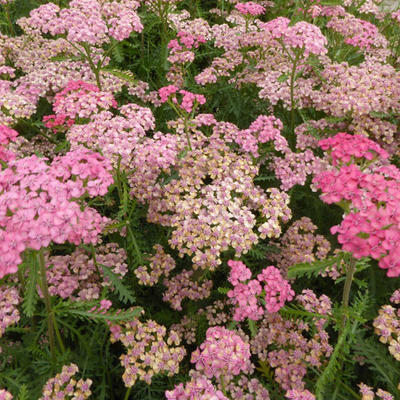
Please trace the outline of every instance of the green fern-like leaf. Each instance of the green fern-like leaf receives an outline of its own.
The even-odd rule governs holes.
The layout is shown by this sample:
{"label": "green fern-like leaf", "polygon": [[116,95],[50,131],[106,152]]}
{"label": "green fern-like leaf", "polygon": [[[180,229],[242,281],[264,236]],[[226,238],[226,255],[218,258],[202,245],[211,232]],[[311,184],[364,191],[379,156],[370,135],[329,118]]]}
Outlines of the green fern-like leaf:
{"label": "green fern-like leaf", "polygon": [[217,289],[220,294],[222,294],[226,295],[231,289],[223,287],[220,287]]}
{"label": "green fern-like leaf", "polygon": [[370,337],[371,338],[356,337],[355,342],[353,346],[355,353],[363,357],[365,361],[375,373],[374,375],[378,381],[385,385],[390,392],[399,396],[400,396],[400,392],[397,388],[398,383],[400,380],[400,371],[398,367],[398,362],[392,357],[389,354],[386,347],[377,341],[376,338]]}
{"label": "green fern-like leaf", "polygon": [[302,263],[296,264],[290,267],[289,266],[288,277],[291,278],[297,278],[303,276],[309,277],[318,275],[329,267],[336,263],[340,263],[342,259],[343,255],[341,253],[340,255],[332,257],[322,260],[318,260],[314,262],[310,263]]}
{"label": "green fern-like leaf", "polygon": [[113,272],[110,268],[103,264],[98,263],[98,264],[102,269],[105,276],[108,277],[112,285],[117,292],[120,300],[121,301],[126,304],[129,302],[129,303],[133,303],[135,302],[135,298],[133,294],[131,289],[124,285],[124,284],[119,276]]}
{"label": "green fern-like leaf", "polygon": [[23,384],[20,389],[18,395],[17,400],[30,400],[31,398],[30,394],[28,390],[28,387],[24,384]]}
{"label": "green fern-like leaf", "polygon": [[133,310],[122,311],[118,310],[110,310],[104,313],[100,312],[90,311],[81,310],[72,308],[67,310],[67,313],[70,314],[75,315],[82,318],[91,320],[114,321],[114,322],[121,321],[126,321],[131,320],[141,314],[142,308],[138,307]]}
{"label": "green fern-like leaf", "polygon": [[115,60],[119,63],[121,63],[124,61],[125,53],[122,44],[116,40],[112,38],[111,41],[112,51],[112,55]]}
{"label": "green fern-like leaf", "polygon": [[136,84],[137,81],[134,75],[131,71],[126,70],[122,70],[114,68],[106,68],[101,71],[103,71],[110,74],[115,76],[130,83],[135,84]]}

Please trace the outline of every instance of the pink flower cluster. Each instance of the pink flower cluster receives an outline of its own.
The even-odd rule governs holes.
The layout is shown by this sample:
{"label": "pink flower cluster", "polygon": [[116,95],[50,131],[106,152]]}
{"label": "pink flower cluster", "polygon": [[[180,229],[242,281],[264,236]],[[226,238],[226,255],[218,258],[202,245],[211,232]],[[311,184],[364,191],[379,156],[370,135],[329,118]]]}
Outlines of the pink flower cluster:
{"label": "pink flower cluster", "polygon": [[169,279],[164,279],[163,284],[168,289],[164,292],[163,301],[170,303],[171,307],[180,311],[182,310],[181,302],[186,298],[193,300],[201,300],[210,296],[213,284],[212,280],[208,280],[198,281],[194,279],[193,280],[194,270],[185,270]]}
{"label": "pink flower cluster", "polygon": [[15,287],[10,287],[3,285],[5,286],[0,286],[0,339],[6,330],[9,326],[17,323],[20,319],[20,315],[19,311],[17,307],[21,300],[18,291]]}
{"label": "pink flower cluster", "polygon": [[[389,305],[383,305],[379,311],[379,315],[375,319],[373,323],[375,329],[375,333],[379,336],[380,343],[388,344],[390,353],[396,360],[400,361],[400,309]],[[393,294],[390,300],[393,304],[400,304],[400,290],[396,290]]]}
{"label": "pink flower cluster", "polygon": [[69,127],[74,124],[77,119],[89,118],[103,110],[107,110],[112,107],[117,107],[117,104],[112,94],[107,92],[101,92],[97,86],[81,81],[70,81],[65,88],[56,94],[54,98],[53,109],[56,115],[49,115],[44,117],[45,126],[53,129],[61,125],[66,125]]}
{"label": "pink flower cluster", "polygon": [[180,343],[179,335],[171,329],[166,338],[166,328],[151,320],[142,323],[138,318],[132,321],[126,322],[123,326],[115,325],[110,326],[111,335],[109,340],[113,343],[119,340],[127,348],[127,353],[121,356],[121,365],[126,369],[122,377],[126,387],[132,387],[138,379],[150,384],[153,376],[162,373],[171,376],[179,372],[179,365],[186,353],[184,347],[178,347]]}
{"label": "pink flower cluster", "polygon": [[3,255],[0,262],[0,277],[17,271],[17,267],[22,261],[21,256],[24,250],[28,248],[38,250],[43,247],[47,247],[51,242],[60,243],[67,241],[77,244],[82,243],[96,243],[99,235],[108,219],[102,216],[94,209],[85,205],[81,198],[86,195],[93,197],[105,194],[113,180],[110,173],[111,167],[110,163],[98,154],[85,149],[78,149],[63,156],[56,157],[50,165],[35,156],[28,157],[10,162],[7,169],[0,171],[0,249]]}
{"label": "pink flower cluster", "polygon": [[109,41],[109,36],[119,41],[127,39],[133,31],[137,32],[141,32],[143,28],[139,17],[135,11],[139,5],[137,1],[125,0],[119,2],[113,1],[81,0],[73,0],[69,2],[69,8],[60,9],[56,4],[52,3],[45,4],[31,11],[29,18],[19,18],[18,23],[25,32],[30,33],[38,33],[54,35],[61,35],[66,34],[67,40],[76,43],[87,43],[91,45],[101,45]]}
{"label": "pink flower cluster", "polygon": [[216,389],[212,382],[208,379],[202,374],[194,371],[189,372],[191,376],[191,380],[185,384],[181,383],[175,387],[173,391],[166,391],[165,394],[167,400],[198,400],[203,399],[224,400],[228,400],[221,390]]}
{"label": "pink flower cluster", "polygon": [[90,387],[93,382],[89,379],[85,380],[81,379],[77,381],[73,376],[79,372],[78,368],[74,363],[69,365],[63,366],[61,373],[56,375],[54,378],[49,379],[43,388],[43,392],[39,400],[83,400],[89,398],[91,394]]}
{"label": "pink flower cluster", "polygon": [[210,327],[206,333],[206,340],[192,353],[191,362],[195,364],[197,370],[210,379],[223,377],[226,382],[230,381],[233,377],[251,370],[250,353],[250,345],[242,340],[242,338],[234,332],[222,327]]}
{"label": "pink flower cluster", "polygon": [[[329,343],[329,336],[324,327],[326,320],[323,318],[319,319],[315,318],[312,322],[305,322],[300,319],[291,319],[285,320],[282,316],[277,313],[270,314],[266,313],[259,326],[257,334],[251,341],[251,348],[252,354],[256,354],[260,360],[267,362],[274,370],[274,378],[285,391],[294,390],[301,392],[305,391],[305,383],[303,379],[307,373],[307,368],[320,368],[329,357],[333,350]],[[313,308],[317,313],[322,312],[329,314],[331,310],[326,307],[328,304],[323,298],[321,302],[313,296],[307,296],[303,298],[305,300],[309,298],[316,308]]]}
{"label": "pink flower cluster", "polygon": [[[96,268],[94,261],[83,249],[77,249],[71,255],[46,257],[47,273],[47,277],[49,288],[49,292],[52,296],[57,295],[63,298],[67,298],[73,301],[80,300],[80,301],[98,299],[100,296],[102,288],[110,286],[108,278],[104,276],[102,268]],[[110,243],[96,248],[96,262],[109,268],[120,279],[125,276],[128,270],[126,262],[126,252],[115,243]]]}
{"label": "pink flower cluster", "polygon": [[287,47],[294,49],[302,49],[304,57],[308,57],[310,54],[319,55],[325,55],[328,51],[326,47],[327,45],[327,40],[317,26],[304,21],[300,21],[290,27],[290,20],[284,17],[279,17],[262,25],[263,29],[270,33],[272,37],[282,43]]}
{"label": "pink flower cluster", "polygon": [[326,139],[320,140],[318,143],[323,150],[328,151],[333,166],[356,163],[362,159],[365,159],[369,161],[379,158],[386,159],[389,157],[388,153],[384,150],[375,142],[361,135],[351,135],[341,131],[334,136]]}
{"label": "pink flower cluster", "polygon": [[0,125],[0,161],[2,161],[7,162],[12,160],[15,159],[15,154],[7,148],[7,145],[11,142],[15,142],[17,137],[19,133],[13,129],[10,128],[4,125]]}
{"label": "pink flower cluster", "polygon": [[326,26],[342,34],[345,38],[344,42],[350,45],[368,49],[374,44],[379,33],[378,28],[373,24],[367,21],[357,18],[350,14],[346,14],[344,17],[340,18],[335,16],[328,22]]}
{"label": "pink flower cluster", "polygon": [[10,393],[4,389],[0,389],[0,400],[12,400],[13,398],[12,394]]}
{"label": "pink flower cluster", "polygon": [[[185,90],[179,90],[179,88],[173,85],[170,85],[159,89],[159,93],[162,104],[166,102],[170,99],[175,104],[179,106],[180,110],[182,110],[189,114],[197,108],[197,105],[205,104],[206,100],[204,96],[202,95],[192,93]],[[176,94],[180,94],[182,100],[178,101]]]}
{"label": "pink flower cluster", "polygon": [[229,291],[227,295],[237,307],[235,308],[234,317],[235,321],[241,321],[247,318],[254,320],[259,320],[264,315],[264,308],[260,306],[260,299],[265,303],[265,307],[269,313],[277,312],[286,302],[293,299],[294,293],[289,283],[283,279],[278,269],[272,266],[265,268],[256,278],[251,280],[251,271],[240,261],[229,260],[228,264],[231,270],[228,280],[235,288]]}
{"label": "pink flower cluster", "polygon": [[314,400],[317,398],[312,393],[307,390],[300,390],[292,389],[294,390],[289,390],[285,395],[286,398],[292,400]]}
{"label": "pink flower cluster", "polygon": [[245,15],[249,15],[254,16],[261,15],[265,13],[265,7],[261,6],[261,5],[251,1],[248,1],[250,2],[236,4],[235,7],[239,12]]}
{"label": "pink flower cluster", "polygon": [[[86,124],[72,126],[66,136],[71,143],[71,149],[79,148],[82,145],[95,151],[99,151],[117,167],[119,161],[122,170],[132,166],[132,159],[136,162],[143,161],[143,153],[148,154],[149,150],[145,148],[135,151],[138,145],[144,138],[148,130],[154,129],[155,125],[154,117],[150,109],[133,103],[128,103],[118,109],[120,115],[115,116],[109,111],[103,111],[92,116],[90,121]],[[166,159],[170,153],[166,151],[163,155]],[[146,139],[146,144],[149,140],[151,144],[156,140]],[[165,150],[166,146],[159,151]],[[154,156],[158,153],[155,151]]]}
{"label": "pink flower cluster", "polygon": [[[358,385],[360,389],[360,393],[362,396],[361,400],[372,400],[376,399],[375,394],[372,388],[367,385],[363,383],[361,383]],[[379,399],[386,400],[394,400],[394,396],[388,392],[383,390],[379,388],[376,392],[376,396],[377,395]]]}
{"label": "pink flower cluster", "polygon": [[[314,179],[315,185],[323,191],[322,198],[326,203],[341,203],[347,207],[345,216],[341,224],[331,228],[331,233],[338,233],[338,240],[342,245],[343,250],[351,252],[357,258],[369,256],[378,260],[381,268],[388,270],[386,275],[393,277],[400,275],[399,248],[396,244],[400,237],[400,211],[398,205],[400,197],[400,170],[393,165],[385,166],[374,166],[368,170],[363,171],[355,164],[346,165],[335,171],[329,170],[320,173]],[[363,157],[369,161],[375,156],[369,149],[373,149],[376,154],[387,154],[381,149],[363,139],[362,140],[361,152],[351,147],[352,140],[342,134],[328,142],[327,146],[332,146],[332,152],[337,160],[348,161],[350,156]],[[340,139],[335,146],[337,138],[344,138],[346,143],[343,147]],[[354,137],[353,141],[358,145],[359,139]],[[336,152],[337,146],[341,151]]]}
{"label": "pink flower cluster", "polygon": [[184,31],[179,31],[176,39],[171,40],[168,44],[168,48],[170,49],[170,53],[168,60],[172,65],[166,76],[169,82],[183,88],[186,71],[184,64],[194,62],[195,54],[192,49],[198,48],[201,43],[205,43],[206,41],[203,35],[194,34]]}
{"label": "pink flower cluster", "polygon": [[271,141],[274,143],[275,149],[282,152],[288,150],[288,144],[285,138],[281,135],[280,131],[284,128],[282,122],[277,118],[273,116],[267,116],[261,115],[253,122],[251,124],[248,129],[242,130],[237,130],[225,136],[225,138],[228,142],[232,140],[238,144],[243,151],[250,152],[253,156],[258,157],[259,153],[259,145]]}

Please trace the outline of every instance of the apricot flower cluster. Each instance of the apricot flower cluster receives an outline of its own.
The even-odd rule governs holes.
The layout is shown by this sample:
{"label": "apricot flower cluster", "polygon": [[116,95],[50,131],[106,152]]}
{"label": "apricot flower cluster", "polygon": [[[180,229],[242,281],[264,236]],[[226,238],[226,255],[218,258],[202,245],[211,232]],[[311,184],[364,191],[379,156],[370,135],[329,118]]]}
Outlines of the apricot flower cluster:
{"label": "apricot flower cluster", "polygon": [[73,364],[63,366],[62,371],[53,378],[49,379],[43,388],[43,393],[39,400],[83,400],[89,398],[91,394],[90,387],[93,382],[89,379],[85,380],[81,379],[77,380],[72,377],[79,372],[78,366]]}
{"label": "apricot flower cluster", "polygon": [[171,376],[179,372],[179,365],[186,353],[184,347],[179,347],[180,341],[178,334],[171,329],[166,338],[166,328],[151,320],[142,323],[139,319],[127,322],[122,325],[110,325],[111,334],[110,338],[111,342],[121,341],[128,351],[120,357],[121,361],[121,365],[126,369],[122,377],[126,387],[132,387],[138,379],[150,384],[153,376],[156,374],[162,373]]}

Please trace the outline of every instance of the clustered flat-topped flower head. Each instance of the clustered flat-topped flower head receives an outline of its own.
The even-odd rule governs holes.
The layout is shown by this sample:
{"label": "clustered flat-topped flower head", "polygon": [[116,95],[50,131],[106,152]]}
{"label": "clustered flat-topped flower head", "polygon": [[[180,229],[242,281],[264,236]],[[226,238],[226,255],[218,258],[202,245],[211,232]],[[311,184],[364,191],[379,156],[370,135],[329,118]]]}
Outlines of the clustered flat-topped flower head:
{"label": "clustered flat-topped flower head", "polygon": [[[182,257],[187,254],[191,257],[195,268],[208,268],[212,270],[221,264],[220,254],[232,247],[238,256],[247,252],[259,238],[276,237],[281,233],[280,222],[289,220],[288,195],[272,187],[266,191],[255,185],[253,181],[258,169],[249,156],[238,154],[230,148],[223,138],[227,125],[218,123],[208,115],[201,115],[191,121],[192,150],[183,157],[176,157],[171,165],[178,176],[165,184],[160,183],[160,168],[155,168],[151,158],[144,159],[137,167],[136,172],[130,179],[132,193],[138,200],[149,204],[148,221],[174,227],[169,243],[172,247],[177,249]],[[177,139],[176,154],[187,149],[184,135],[174,135]],[[197,127],[204,125],[211,126],[214,132],[210,137],[205,136]],[[178,122],[177,133],[182,133],[183,120]],[[255,213],[260,213],[257,221]]]}
{"label": "clustered flat-topped flower head", "polygon": [[[307,367],[320,368],[334,350],[329,343],[329,336],[325,329],[326,319],[314,317],[312,321],[305,322],[300,319],[285,319],[278,313],[266,313],[258,327],[258,331],[255,337],[250,340],[252,354],[258,355],[259,359],[268,363],[274,370],[274,378],[285,391],[294,390],[306,394],[304,377],[307,373]],[[306,310],[323,315],[330,315],[332,306],[329,298],[323,295],[318,298],[311,290],[305,290],[295,298]]]}
{"label": "clustered flat-topped flower head", "polygon": [[[191,114],[197,107],[199,105],[205,104],[206,99],[203,95],[195,94],[179,88],[173,85],[168,85],[170,86],[163,87],[159,89],[159,95],[162,103],[166,103],[169,99],[174,104],[178,106],[180,110],[184,110],[187,114]],[[178,101],[178,93],[181,97]]]}
{"label": "clustered flat-topped flower head", "polygon": [[[227,295],[236,306],[233,318],[237,321],[242,321],[248,318],[252,320],[258,320],[262,318],[266,310],[271,313],[274,313],[284,306],[285,302],[293,299],[294,293],[290,285],[281,275],[278,269],[272,266],[263,269],[256,279],[251,279],[251,271],[240,261],[229,260],[228,265],[231,269],[228,280],[235,288],[229,291]],[[264,308],[260,304],[260,299],[264,302]]]}
{"label": "clustered flat-topped flower head", "polygon": [[[378,399],[385,400],[393,400],[395,399],[393,395],[388,392],[384,390],[379,388],[376,392],[376,394],[373,390],[373,388],[363,383],[361,383],[358,385],[360,389],[360,394],[362,395],[361,400],[374,400]],[[377,397],[374,396],[376,395]]]}
{"label": "clustered flat-topped flower head", "polygon": [[327,24],[327,28],[331,28],[345,37],[344,43],[362,48],[369,49],[373,45],[379,43],[380,35],[377,26],[367,21],[355,17],[355,16],[346,13],[344,16],[333,16]]}
{"label": "clustered flat-topped flower head", "polygon": [[[380,342],[390,345],[388,349],[391,355],[398,361],[400,361],[400,309],[388,304],[381,307],[379,311],[379,315],[374,319],[373,325],[375,329],[375,332],[379,337]],[[393,293],[390,299],[391,304],[400,305],[400,288]]]}
{"label": "clustered flat-topped flower head", "polygon": [[0,400],[12,400],[13,398],[12,394],[10,393],[4,389],[0,389]]}
{"label": "clustered flat-topped flower head", "polygon": [[243,3],[239,3],[235,5],[235,9],[236,9],[241,13],[244,15],[248,15],[253,16],[261,15],[265,13],[265,7],[264,7],[259,4],[249,1],[250,2]]}
{"label": "clustered flat-topped flower head", "polygon": [[279,243],[274,243],[281,251],[276,254],[272,254],[268,255],[268,258],[276,262],[280,270],[286,271],[288,267],[297,264],[316,261],[318,259],[320,260],[325,259],[331,248],[330,242],[321,235],[315,233],[317,226],[307,217],[303,217],[291,224],[279,241]]}
{"label": "clustered flat-topped flower head", "polygon": [[9,273],[15,273],[22,260],[21,255],[27,249],[39,250],[43,247],[47,247],[51,242],[62,243],[68,241],[75,244],[86,243],[96,243],[99,235],[108,219],[102,216],[94,209],[84,205],[83,196],[93,197],[105,194],[113,181],[110,163],[97,153],[82,148],[70,152],[63,156],[57,156],[49,166],[44,160],[34,156],[20,159],[9,162],[8,167],[0,172],[0,249],[3,255],[0,261],[0,278]]}
{"label": "clustered flat-topped flower head", "polygon": [[122,325],[110,325],[111,334],[110,339],[111,342],[121,341],[127,350],[127,353],[121,356],[121,365],[126,369],[122,377],[126,387],[132,387],[138,379],[150,384],[154,375],[159,374],[164,374],[171,376],[178,373],[180,363],[183,359],[186,353],[184,347],[179,347],[180,343],[179,335],[175,331],[170,330],[167,336],[167,331],[165,327],[151,320],[142,323],[138,318],[132,321],[128,321]]}
{"label": "clustered flat-topped flower head", "polygon": [[[155,128],[155,119],[150,109],[133,103],[129,103],[122,106],[118,109],[119,115],[114,115],[109,111],[102,111],[92,116],[87,124],[73,125],[66,135],[71,144],[72,149],[78,148],[82,145],[96,151],[100,151],[116,168],[119,162],[121,168],[131,168],[136,166],[131,163],[140,162],[144,155],[148,153],[152,154],[152,161],[156,163],[162,163],[162,158],[168,158],[171,152],[168,148],[169,143],[166,143],[158,153],[154,144],[154,152],[150,152],[149,146],[157,142],[158,137],[157,133],[151,138],[145,138],[147,131]],[[168,142],[167,136],[163,142]]]}
{"label": "clustered flat-topped flower head", "polygon": [[370,161],[380,158],[387,159],[390,155],[375,142],[361,135],[351,135],[342,131],[334,136],[326,139],[320,140],[318,143],[323,150],[327,151],[331,160],[333,166],[340,166],[340,165],[356,163],[364,159]]}
{"label": "clustered flat-topped flower head", "polygon": [[345,204],[346,214],[341,224],[331,228],[331,233],[338,233],[338,240],[342,245],[343,250],[351,252],[355,258],[359,258],[369,256],[379,261],[379,266],[387,271],[388,276],[395,277],[400,275],[400,249],[397,244],[400,237],[400,211],[398,206],[400,198],[400,170],[393,165],[387,165],[371,164],[368,168],[363,170],[356,164],[349,164],[353,157],[354,162],[365,160],[371,163],[378,160],[378,155],[383,159],[387,158],[387,153],[376,144],[368,139],[341,133],[335,137],[322,142],[322,146],[331,150],[332,163],[338,166],[338,170],[326,170],[315,176],[314,183],[323,192],[321,199],[329,204],[334,203]]}
{"label": "clustered flat-topped flower head", "polygon": [[[108,277],[104,276],[102,269],[98,270],[91,256],[81,249],[77,249],[71,255],[59,256],[46,256],[47,276],[50,295],[55,295],[75,301],[81,301],[99,299],[102,288],[111,286]],[[115,243],[109,243],[96,248],[96,262],[109,268],[114,273],[116,278],[122,279],[128,271],[128,267],[126,263],[126,251]]]}
{"label": "clustered flat-topped flower head", "polygon": [[117,107],[117,103],[111,93],[100,91],[98,87],[92,84],[80,80],[78,81],[69,81],[65,88],[56,94],[54,98],[53,107],[54,115],[48,115],[43,118],[46,127],[51,128],[56,131],[58,126],[66,125],[68,127],[72,126],[78,119],[86,119],[98,115],[101,111],[110,109],[112,107]]}
{"label": "clustered flat-topped flower head", "polygon": [[[6,162],[15,159],[15,154],[7,148],[7,145],[11,142],[15,142],[17,137],[19,133],[13,129],[9,128],[9,127],[4,125],[0,125],[0,161],[2,161]],[[0,167],[1,169],[1,165],[0,163]]]}
{"label": "clustered flat-topped flower head", "polygon": [[139,280],[139,284],[143,285],[152,286],[158,282],[159,278],[163,275],[167,277],[171,274],[169,273],[176,267],[175,261],[172,256],[166,253],[161,245],[157,244],[152,247],[155,251],[155,254],[149,258],[149,266],[140,266],[135,269],[134,273]]}
{"label": "clustered flat-topped flower head", "polygon": [[53,3],[47,3],[30,12],[30,17],[18,19],[18,23],[25,32],[35,34],[66,35],[66,39],[71,42],[78,43],[85,43],[99,46],[110,41],[110,37],[120,41],[128,38],[132,32],[140,32],[144,29],[136,10],[139,5],[138,1],[127,0],[119,1],[73,0],[69,2],[69,7],[62,9],[57,5]]}
{"label": "clustered flat-topped flower head", "polygon": [[221,390],[216,389],[211,380],[207,378],[202,374],[192,370],[190,373],[191,380],[185,384],[181,383],[179,385],[175,386],[174,390],[165,392],[166,398],[168,400],[199,400],[203,399],[224,400],[228,400]]}
{"label": "clustered flat-topped flower head", "polygon": [[289,390],[285,395],[286,398],[292,400],[314,400],[317,398],[312,393],[307,390],[298,390],[292,389],[294,390]]}
{"label": "clustered flat-topped flower head", "polygon": [[300,21],[293,25],[290,25],[290,20],[284,17],[279,17],[266,23],[262,24],[262,28],[271,34],[272,38],[283,44],[287,47],[293,49],[302,49],[304,57],[308,57],[310,54],[319,55],[325,55],[328,51],[326,47],[327,45],[327,40],[320,30],[317,26],[304,21]]}
{"label": "clustered flat-topped flower head", "polygon": [[199,348],[192,353],[191,362],[195,364],[196,369],[205,375],[209,379],[222,377],[227,382],[234,378],[233,377],[243,373],[250,372],[252,366],[250,360],[250,345],[244,341],[238,334],[223,327],[216,326],[208,329],[206,333],[206,340],[201,344]]}
{"label": "clustered flat-topped flower head", "polygon": [[180,31],[177,35],[177,39],[173,39],[169,42],[167,47],[171,50],[171,54],[175,54],[184,50],[189,50],[194,48],[198,48],[200,44],[206,42],[205,38],[201,35],[194,35],[190,33],[184,31]]}
{"label": "clustered flat-topped flower head", "polygon": [[9,287],[5,285],[0,286],[0,339],[6,330],[9,326],[17,323],[20,319],[20,314],[18,308],[17,308],[21,300],[20,295],[19,297],[18,289],[14,287]]}
{"label": "clustered flat-topped flower head", "polygon": [[90,387],[93,381],[89,379],[85,380],[81,379],[77,380],[73,377],[80,371],[76,364],[73,364],[63,366],[62,371],[53,378],[49,379],[45,386],[43,388],[43,394],[39,400],[84,400],[90,397],[91,393]]}

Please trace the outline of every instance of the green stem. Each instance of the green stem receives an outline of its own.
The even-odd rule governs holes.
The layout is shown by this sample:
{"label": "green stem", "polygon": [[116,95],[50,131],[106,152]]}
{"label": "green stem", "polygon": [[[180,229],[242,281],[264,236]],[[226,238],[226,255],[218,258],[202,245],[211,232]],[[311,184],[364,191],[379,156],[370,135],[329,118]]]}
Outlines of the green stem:
{"label": "green stem", "polygon": [[56,361],[56,354],[54,330],[54,326],[52,318],[52,314],[51,301],[47,283],[46,270],[43,252],[41,249],[37,253],[37,260],[40,267],[41,283],[41,288],[44,299],[45,304],[47,313],[47,319],[48,331],[50,350],[52,358],[54,365]]}
{"label": "green stem", "polygon": [[222,390],[222,391],[227,398],[227,393],[225,384],[224,379],[222,374],[220,377],[221,384]]}
{"label": "green stem", "polygon": [[8,1],[5,5],[6,16],[9,29],[12,36],[15,36],[15,31],[11,18],[9,6]]}
{"label": "green stem", "polygon": [[184,124],[184,128],[188,144],[188,148],[191,152],[192,150],[191,142],[190,138],[190,135],[188,127],[188,122],[186,118],[185,117]]}
{"label": "green stem", "polygon": [[348,264],[348,270],[347,268],[346,278],[343,291],[342,302],[343,315],[342,317],[341,328],[342,332],[344,328],[346,323],[348,310],[349,301],[352,282],[354,275],[356,267],[356,261],[352,255]]}
{"label": "green stem", "polygon": [[294,139],[294,123],[295,115],[294,113],[295,109],[294,88],[296,73],[297,65],[299,58],[299,54],[297,54],[293,62],[293,64],[290,79],[290,99],[291,103],[290,122],[290,131]]}
{"label": "green stem", "polygon": [[100,78],[100,68],[96,67],[91,56],[89,48],[86,44],[82,47],[84,48],[86,53],[86,57],[89,63],[90,67],[92,71],[95,75],[96,81],[96,83],[99,89],[102,90],[102,88]]}
{"label": "green stem", "polygon": [[135,237],[131,228],[129,224],[127,225],[128,233],[129,235],[136,252],[137,257],[139,262],[139,265],[143,263],[143,258],[142,254]]}
{"label": "green stem", "polygon": [[130,394],[133,386],[132,386],[128,388],[125,395],[124,400],[128,400]]}

